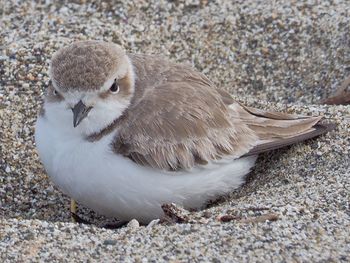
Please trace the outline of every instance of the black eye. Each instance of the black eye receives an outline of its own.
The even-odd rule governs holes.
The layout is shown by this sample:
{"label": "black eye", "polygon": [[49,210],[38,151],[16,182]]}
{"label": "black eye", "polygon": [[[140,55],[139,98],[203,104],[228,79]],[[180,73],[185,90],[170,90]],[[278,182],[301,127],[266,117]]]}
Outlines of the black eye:
{"label": "black eye", "polygon": [[113,93],[118,93],[119,91],[119,86],[116,82],[116,80],[114,80],[114,82],[110,88],[110,91]]}
{"label": "black eye", "polygon": [[58,93],[54,88],[53,93],[56,97],[58,94]]}

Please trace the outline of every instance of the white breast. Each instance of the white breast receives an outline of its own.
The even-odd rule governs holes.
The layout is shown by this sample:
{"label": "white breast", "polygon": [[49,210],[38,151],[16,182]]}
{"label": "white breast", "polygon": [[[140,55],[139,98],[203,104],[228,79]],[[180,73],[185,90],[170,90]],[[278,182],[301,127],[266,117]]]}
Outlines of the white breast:
{"label": "white breast", "polygon": [[207,201],[238,187],[243,183],[244,177],[254,164],[256,157],[250,157],[234,160],[226,160],[219,163],[213,163],[204,167],[198,167],[188,172],[169,172],[143,167],[122,156],[113,153],[109,146],[115,134],[111,134],[96,142],[88,142],[76,133],[64,130],[43,117],[39,117],[36,126],[36,143],[39,154],[48,174],[52,180],[61,190],[74,199],[101,214],[123,220],[128,220],[135,218],[144,223],[162,216],[161,204],[165,203],[174,202],[186,207],[197,208],[203,205]]}

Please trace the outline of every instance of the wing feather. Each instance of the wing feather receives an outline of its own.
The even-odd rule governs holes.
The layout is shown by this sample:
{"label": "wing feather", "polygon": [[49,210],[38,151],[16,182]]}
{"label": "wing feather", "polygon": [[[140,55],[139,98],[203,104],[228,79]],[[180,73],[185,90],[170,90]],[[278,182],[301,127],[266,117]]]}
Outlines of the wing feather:
{"label": "wing feather", "polygon": [[128,108],[118,126],[118,134],[114,140],[112,147],[116,153],[122,154],[137,163],[159,169],[168,170],[190,169],[197,165],[205,165],[211,162],[227,157],[234,159],[246,155],[254,155],[269,150],[281,147],[322,134],[328,130],[317,124],[322,117],[308,117],[270,111],[265,111],[245,106],[238,103],[226,92],[217,88],[202,74],[196,71],[190,66],[172,63],[153,56],[137,55],[130,55],[136,75],[135,94]]}
{"label": "wing feather", "polygon": [[135,83],[136,89],[136,95],[128,109],[124,123],[118,129],[118,136],[115,140],[113,147],[115,151],[128,157],[137,163],[155,168],[167,170],[190,169],[196,165],[202,165],[227,156],[237,157],[245,153],[254,146],[257,137],[244,123],[238,120],[232,121],[230,111],[221,94],[227,94],[224,90],[220,93],[216,88],[205,76],[188,66],[176,64],[153,57],[138,55],[131,56],[137,78]]}

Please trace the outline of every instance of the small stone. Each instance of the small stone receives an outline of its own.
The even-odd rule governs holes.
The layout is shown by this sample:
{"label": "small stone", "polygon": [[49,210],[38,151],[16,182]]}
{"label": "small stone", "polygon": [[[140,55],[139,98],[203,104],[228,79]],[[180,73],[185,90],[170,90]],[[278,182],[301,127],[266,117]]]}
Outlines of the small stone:
{"label": "small stone", "polygon": [[219,217],[218,216],[218,220],[222,222],[231,222],[229,221],[240,219],[239,217],[231,215],[224,215]]}
{"label": "small stone", "polygon": [[269,49],[265,47],[261,48],[261,50],[264,55],[268,55],[269,53]]}
{"label": "small stone", "polygon": [[27,76],[28,80],[33,81],[35,80],[35,78],[30,72]]}
{"label": "small stone", "polygon": [[136,219],[132,219],[127,225],[128,228],[134,229],[139,228],[140,224],[139,223]]}
{"label": "small stone", "polygon": [[208,218],[212,217],[212,213],[209,211],[204,211],[203,213],[203,217]]}
{"label": "small stone", "polygon": [[116,245],[117,244],[117,240],[109,239],[105,240],[104,239],[103,245],[107,245],[105,246],[112,245]]}

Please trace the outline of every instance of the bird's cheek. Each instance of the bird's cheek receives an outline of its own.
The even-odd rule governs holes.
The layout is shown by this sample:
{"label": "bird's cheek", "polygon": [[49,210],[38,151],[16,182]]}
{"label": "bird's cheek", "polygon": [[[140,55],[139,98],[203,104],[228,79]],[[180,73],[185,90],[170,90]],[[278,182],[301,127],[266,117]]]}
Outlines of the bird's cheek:
{"label": "bird's cheek", "polygon": [[93,93],[94,94],[85,94],[81,100],[82,100],[85,105],[88,105],[94,107],[97,101],[98,95],[97,95]]}

